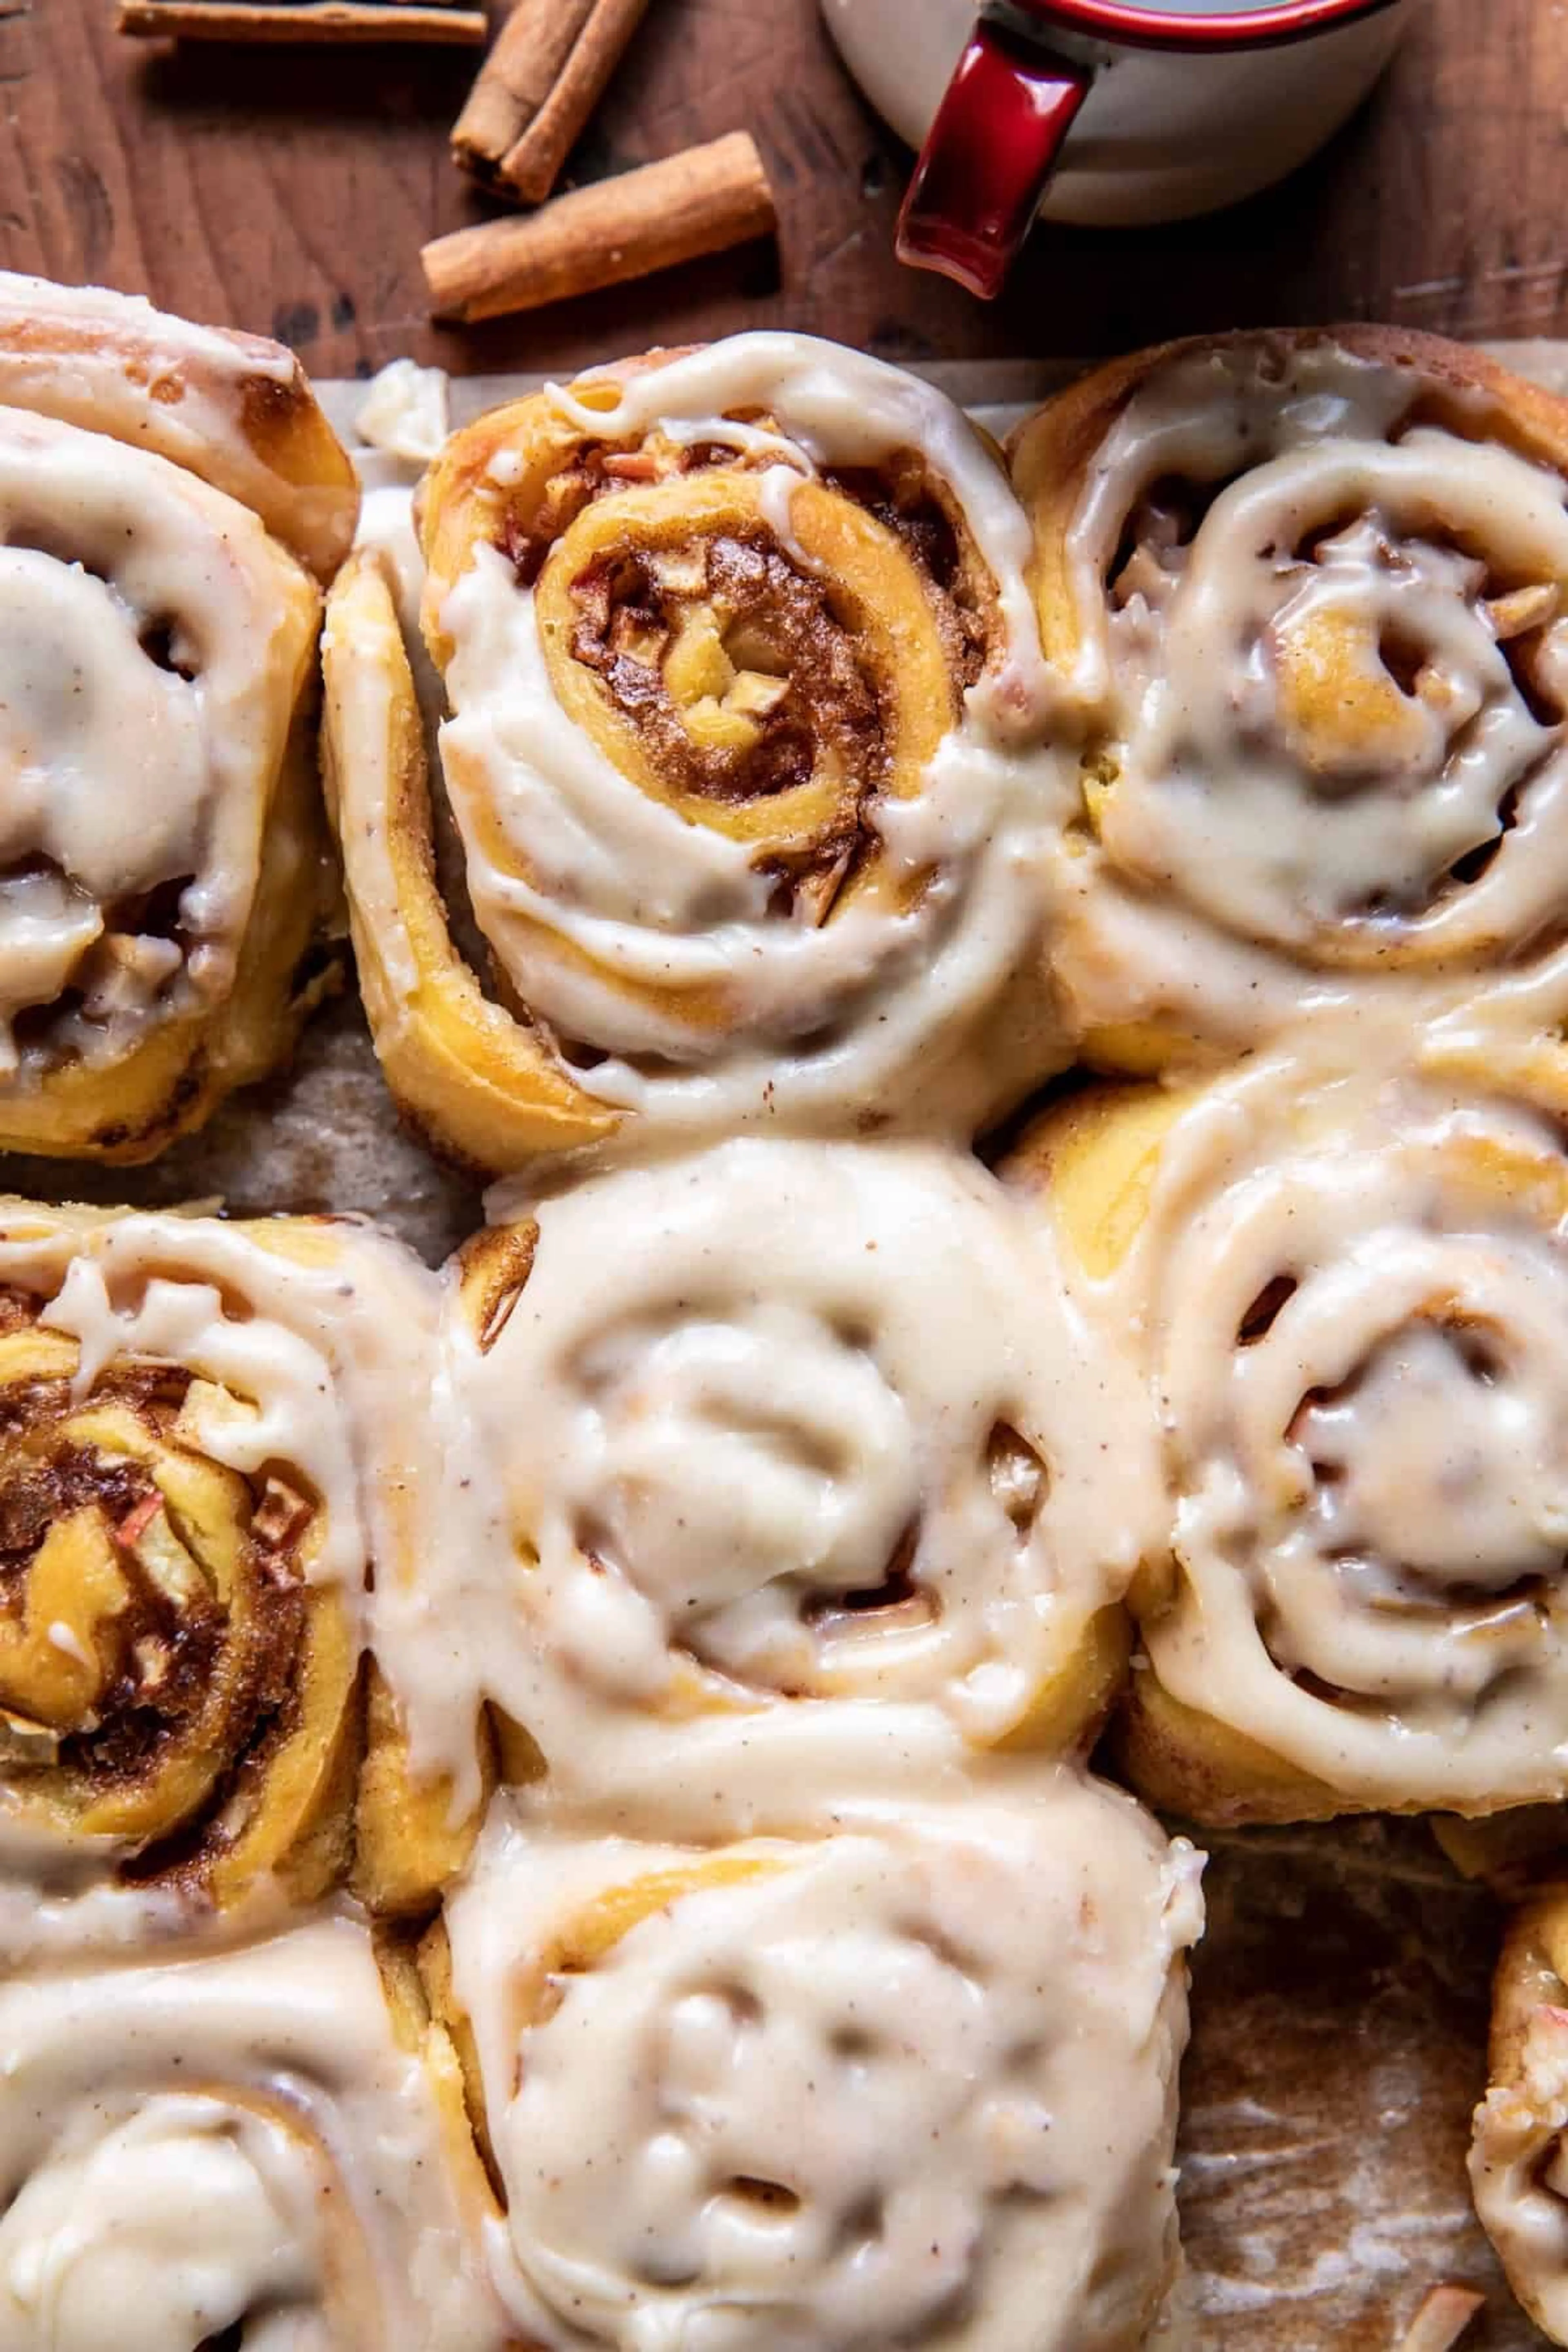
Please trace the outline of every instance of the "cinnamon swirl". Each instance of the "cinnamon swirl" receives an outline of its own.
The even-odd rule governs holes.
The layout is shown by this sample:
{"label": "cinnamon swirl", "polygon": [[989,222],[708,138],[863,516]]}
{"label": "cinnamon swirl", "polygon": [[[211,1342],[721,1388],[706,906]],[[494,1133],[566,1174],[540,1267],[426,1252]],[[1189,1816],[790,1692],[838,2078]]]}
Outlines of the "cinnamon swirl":
{"label": "cinnamon swirl", "polygon": [[369,1231],[298,1221],[226,1227],[206,1220],[45,1209],[12,1201],[0,1212],[0,1946],[10,1949],[195,1928],[203,1919],[314,1899],[349,1868],[354,1780],[363,1735],[360,1670],[365,1586],[373,1559],[391,1578],[412,1535],[414,1465],[401,1444],[423,1273]]}
{"label": "cinnamon swirl", "polygon": [[1073,681],[1083,703],[1082,814],[1059,866],[1054,930],[1058,973],[1092,1060],[1131,1069],[1232,1051],[1297,1023],[1435,990],[1451,995],[1560,938],[1568,873],[1568,405],[1466,349],[1387,328],[1353,328],[1193,341],[1139,354],[1089,375],[1023,427],[1013,452],[1015,479],[1035,523],[1035,583],[1047,653]]}
{"label": "cinnamon swirl", "polygon": [[737,1140],[700,1155],[599,1177],[481,1236],[463,1253],[450,1310],[446,1371],[466,1436],[445,1539],[404,1591],[377,1592],[378,1655],[406,1709],[415,1751],[474,1787],[458,1730],[489,1709],[530,1734],[529,1768],[631,1814],[661,1798],[705,1822],[810,1781],[827,1796],[853,1740],[858,1773],[949,1769],[972,1747],[1071,1752],[1101,1721],[1127,1662],[1123,1593],[1158,1526],[1152,1423],[1130,1365],[1067,1298],[1048,1246],[980,1166],[931,1147]]}
{"label": "cinnamon swirl", "polygon": [[1131,1679],[1126,1757],[1143,1793],[1208,1821],[1295,1820],[1359,1810],[1483,1812],[1568,1794],[1568,1176],[1560,1128],[1561,1093],[1528,1084],[1531,1056],[1500,1057],[1492,1076],[1450,1065],[1435,1046],[1423,1066],[1395,1052],[1354,1069],[1287,1055],[1193,1089],[1094,1088],[1037,1124],[1013,1167],[1065,1243],[1096,1311],[1147,1332],[1150,1378],[1167,1437],[1167,1562],[1133,1584],[1147,1663]]}
{"label": "cinnamon swirl", "polygon": [[1495,1979],[1487,2095],[1476,2109],[1468,2170],[1478,2214],[1492,2241],[1517,2299],[1552,2343],[1568,2343],[1568,1889],[1558,1881],[1521,1908],[1510,1922]]}
{"label": "cinnamon swirl", "polygon": [[999,1780],[952,1806],[840,1804],[820,1834],[698,1847],[577,1835],[565,1824],[492,1816],[474,1871],[425,1948],[435,1999],[469,2050],[471,2098],[506,2205],[489,2231],[493,2278],[527,2343],[548,2350],[633,2344],[965,2347],[967,2352],[1129,2352],[1142,2342],[1175,2263],[1172,2149],[1175,2070],[1186,2037],[1184,1952],[1202,1920],[1194,1856],[1165,1840],[1129,1800],[1072,1773]]}
{"label": "cinnamon swirl", "polygon": [[428,784],[413,691],[389,585],[369,555],[351,567],[333,599],[326,636],[329,769],[363,984],[383,1066],[400,1101],[437,1142],[486,1170],[514,1168],[543,1153],[768,1123],[796,1131],[876,1128],[901,1118],[969,1128],[1066,1058],[1043,964],[1043,857],[1066,807],[1071,775],[1037,747],[1050,698],[1023,575],[1029,534],[998,466],[956,409],[896,370],[804,337],[751,334],[708,349],[626,363],[494,412],[451,439],[421,491],[425,635],[450,702],[440,749],[473,916],[497,970],[490,994],[459,949],[435,880]]}
{"label": "cinnamon swirl", "polygon": [[446,2036],[388,2007],[366,1930],[333,1917],[231,1953],[8,1980],[0,1990],[0,2037],[6,2053],[0,2133],[0,2347],[8,2352],[499,2352],[512,2340],[484,2274],[477,2231],[488,2195],[461,2118],[461,2083]]}
{"label": "cinnamon swirl", "polygon": [[202,1120],[223,1094],[279,1061],[329,972],[317,944],[333,899],[309,728],[320,595],[300,556],[327,571],[351,531],[358,500],[349,467],[290,357],[268,344],[189,327],[122,298],[0,278],[0,1149],[136,1161]]}

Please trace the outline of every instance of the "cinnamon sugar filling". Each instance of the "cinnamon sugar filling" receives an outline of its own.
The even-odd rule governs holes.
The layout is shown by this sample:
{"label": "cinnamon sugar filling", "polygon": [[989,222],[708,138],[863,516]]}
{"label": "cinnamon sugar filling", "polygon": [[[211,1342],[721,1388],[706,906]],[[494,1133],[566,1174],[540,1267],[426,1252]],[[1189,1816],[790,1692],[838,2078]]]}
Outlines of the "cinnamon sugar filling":
{"label": "cinnamon sugar filling", "polygon": [[725,535],[667,554],[630,550],[613,564],[595,564],[573,584],[582,616],[573,640],[574,656],[602,677],[616,707],[637,724],[662,776],[681,792],[731,803],[770,796],[805,783],[825,756],[866,792],[885,779],[887,723],[883,691],[860,663],[853,632],[835,612],[829,589],[800,573],[765,538]]}
{"label": "cinnamon sugar filling", "polygon": [[[8,1776],[43,1768],[77,1779],[125,1783],[158,1768],[168,1749],[190,1733],[210,1704],[215,1678],[225,1673],[225,1651],[237,1637],[244,1642],[244,1659],[231,1665],[226,1719],[236,1759],[254,1745],[286,1704],[304,1625],[305,1596],[298,1562],[298,1544],[313,1514],[310,1506],[275,1479],[250,1483],[245,1628],[240,1635],[202,1565],[199,1536],[183,1525],[145,1464],[75,1439],[49,1423],[68,1420],[75,1408],[66,1384],[39,1381],[0,1401],[0,1440],[11,1460],[0,1494],[0,1618],[24,1619],[41,1548],[53,1530],[80,1513],[94,1513],[110,1548],[117,1587],[113,1607],[92,1626],[92,1654],[80,1660],[97,1684],[78,1704],[35,1726],[19,1687],[5,1709],[0,1759]],[[157,1442],[169,1444],[191,1380],[179,1370],[135,1367],[94,1393],[84,1412],[106,1404],[131,1409]]]}

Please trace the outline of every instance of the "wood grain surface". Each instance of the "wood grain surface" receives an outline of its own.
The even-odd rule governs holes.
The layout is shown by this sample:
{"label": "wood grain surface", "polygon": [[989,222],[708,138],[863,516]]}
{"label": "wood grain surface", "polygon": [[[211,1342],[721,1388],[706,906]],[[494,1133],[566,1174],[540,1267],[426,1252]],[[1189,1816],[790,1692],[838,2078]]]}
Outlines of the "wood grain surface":
{"label": "wood grain surface", "polygon": [[197,47],[155,50],[116,38],[110,0],[0,0],[0,263],[142,290],[194,314],[279,334],[320,373],[363,372],[406,350],[458,370],[551,366],[760,323],[800,324],[904,361],[1014,353],[1090,355],[1178,330],[1374,315],[1462,336],[1547,335],[1568,330],[1568,15],[1556,0],[1425,0],[1394,74],[1328,152],[1282,190],[1210,221],[1152,234],[1040,230],[1005,300],[989,309],[893,261],[890,234],[908,156],[867,111],[838,67],[810,0],[658,0],[570,169],[581,180],[747,126],[765,151],[784,215],[781,254],[751,248],[524,320],[454,331],[428,325],[416,257],[422,241],[486,212],[447,162],[447,137],[474,69],[472,58],[409,50],[243,52]]}

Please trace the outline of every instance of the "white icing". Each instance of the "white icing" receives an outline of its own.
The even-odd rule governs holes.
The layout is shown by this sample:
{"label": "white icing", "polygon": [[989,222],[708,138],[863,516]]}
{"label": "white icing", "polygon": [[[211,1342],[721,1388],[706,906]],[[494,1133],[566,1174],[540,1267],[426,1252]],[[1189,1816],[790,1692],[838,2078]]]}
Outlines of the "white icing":
{"label": "white icing", "polygon": [[[1100,714],[1117,781],[1097,809],[1098,846],[1061,866],[1060,969],[1085,1021],[1098,1024],[1164,1010],[1235,1041],[1294,1020],[1299,1003],[1354,965],[1386,985],[1429,971],[1450,986],[1466,966],[1529,946],[1555,920],[1568,881],[1568,756],[1560,722],[1537,715],[1520,663],[1553,704],[1568,680],[1568,519],[1558,478],[1502,446],[1410,419],[1427,384],[1419,371],[1354,357],[1329,342],[1279,353],[1262,339],[1168,361],[1135,391],[1090,466],[1065,551],[1081,644],[1076,684]],[[1121,535],[1147,493],[1168,508],[1173,479],[1213,499],[1189,541],[1151,523],[1130,562]],[[1529,652],[1510,644],[1503,597],[1535,593]]]}
{"label": "white icing", "polygon": [[81,1349],[76,1391],[85,1398],[106,1366],[117,1360],[164,1361],[194,1370],[227,1391],[240,1405],[195,1411],[201,1446],[212,1459],[249,1475],[272,1460],[296,1466],[324,1506],[325,1537],[310,1567],[313,1577],[357,1591],[380,1535],[395,1555],[393,1502],[377,1491],[386,1475],[413,1477],[395,1448],[413,1443],[405,1427],[408,1369],[432,1326],[437,1283],[404,1251],[369,1228],[341,1221],[320,1264],[270,1248],[246,1230],[212,1220],[136,1213],[102,1216],[42,1212],[14,1203],[0,1218],[0,1279],[51,1293],[39,1321],[75,1339]]}
{"label": "white icing", "polygon": [[1538,1979],[1543,1998],[1526,2020],[1515,2078],[1491,2086],[1475,2112],[1468,2168],[1477,2211],[1502,2262],[1510,2285],[1554,2341],[1568,2331],[1568,2014],[1559,2003],[1563,1987],[1544,1969]]}
{"label": "white icing", "polygon": [[[17,1071],[14,1017],[81,984],[89,1001],[51,1024],[50,1043],[100,1063],[125,1053],[160,1019],[228,992],[258,883],[262,828],[308,647],[315,604],[301,576],[246,509],[162,458],[54,419],[0,409],[0,869],[13,869],[0,887],[0,1073]],[[141,930],[137,905],[147,892],[178,884],[179,940]],[[107,930],[112,961],[93,955]]]}
{"label": "white icing", "polygon": [[[367,492],[362,505],[355,544],[374,553],[393,585],[412,661],[417,663],[424,652],[418,642],[417,619],[424,569],[413,517],[413,489],[407,482],[395,480],[379,484]],[[329,631],[342,619],[339,606],[326,623]]]}
{"label": "white icing", "polygon": [[361,438],[377,450],[415,464],[426,463],[437,455],[449,432],[447,378],[443,369],[421,367],[409,357],[390,362],[372,379],[356,411],[353,425]]}
{"label": "white icing", "polygon": [[[148,301],[98,288],[76,288],[0,271],[0,405],[49,415],[169,459],[254,510],[273,534],[324,579],[336,568],[352,535],[357,492],[346,458],[327,437],[293,353],[274,341],[199,325],[155,310]],[[279,413],[294,410],[295,428],[278,435]]]}
{"label": "white icing", "polygon": [[1144,1624],[1150,1663],[1166,1689],[1360,1802],[1466,1809],[1559,1796],[1568,1785],[1568,1617],[1562,1574],[1568,1524],[1568,1267],[1563,1245],[1565,1171],[1552,1120],[1521,1100],[1370,1062],[1352,1078],[1287,1059],[1212,1087],[1163,1141],[1148,1216],[1106,1298],[1112,1310],[1146,1314],[1169,1440],[1179,1586],[1174,1604]]}
{"label": "white icing", "polygon": [[[612,1057],[575,1075],[591,1092],[674,1131],[703,1132],[751,1122],[841,1126],[847,1114],[903,1097],[962,1043],[978,1011],[1026,961],[1038,929],[1049,814],[1061,806],[1062,772],[1047,755],[1000,751],[966,721],[936,752],[919,800],[879,803],[874,824],[882,845],[878,883],[817,927],[805,899],[788,920],[768,912],[773,885],[744,844],[692,823],[642,792],[564,715],[550,688],[532,604],[500,551],[483,546],[443,607],[457,649],[446,682],[458,713],[443,729],[452,809],[466,840],[468,885],[477,918],[522,996],[570,1036],[591,1039]],[[953,1068],[948,1085],[971,1108],[995,1085],[979,1053],[970,1069]],[[670,1003],[672,991],[700,998],[721,990],[730,1016],[722,1031]],[[484,819],[496,819],[530,877],[496,865],[482,843]]]}
{"label": "white icing", "polygon": [[[425,1365],[436,1356],[437,1279],[388,1239],[348,1223],[320,1230],[331,1238],[316,1261],[282,1254],[246,1229],[185,1216],[44,1210],[16,1202],[0,1205],[0,1279],[39,1295],[41,1326],[74,1338],[81,1350],[75,1391],[85,1400],[110,1363],[171,1362],[212,1385],[192,1391],[189,1429],[208,1458],[249,1476],[283,1465],[321,1507],[300,1563],[309,1580],[333,1587],[356,1629],[363,1617],[368,1569],[395,1584],[432,1538],[421,1514],[434,1503],[419,1388]],[[43,1949],[122,1941],[179,1923],[180,1912],[163,1895],[98,1885],[121,1855],[117,1842],[74,1837],[67,1847],[39,1822],[16,1787],[0,1790],[0,1854],[12,1883],[0,1887],[0,1950]]]}
{"label": "white icing", "polygon": [[231,1956],[11,1981],[0,1989],[0,2348],[11,2352],[190,2352],[239,2323],[247,2352],[483,2352],[503,2341],[499,2311],[482,2281],[470,2226],[445,2169],[439,2119],[417,2058],[395,2046],[366,1932],[344,1920],[315,1924]]}
{"label": "white icing", "polygon": [[[755,1123],[830,1130],[856,1115],[929,1127],[970,1128],[1059,1055],[1037,971],[1047,855],[1072,789],[1067,765],[1036,740],[1053,707],[1025,578],[1028,528],[994,462],[957,409],[900,372],[804,337],[754,334],[616,378],[616,406],[594,408],[556,389],[550,394],[563,417],[599,439],[649,431],[777,458],[759,473],[762,516],[787,553],[797,548],[789,516],[795,488],[822,467],[874,463],[913,448],[952,495],[994,583],[1005,650],[968,692],[963,718],[941,746],[915,798],[873,803],[861,814],[874,861],[823,923],[804,895],[787,918],[773,910],[776,882],[749,846],[651,799],[565,716],[551,688],[532,596],[498,550],[483,545],[441,602],[438,625],[452,643],[443,745],[474,912],[515,990],[562,1037],[591,1047],[573,1075],[591,1095],[639,1115],[616,1129],[705,1136]],[[779,420],[776,434],[727,415],[731,408],[763,409]],[[1005,1001],[1015,982],[1031,1002],[1022,1012]]]}
{"label": "white icing", "polygon": [[984,1744],[1016,1729],[1044,1692],[1072,1678],[1090,1621],[1122,1594],[1158,1522],[1152,1429],[1125,1360],[1071,1307],[1045,1242],[984,1171],[931,1148],[736,1141],[689,1160],[600,1178],[540,1205],[533,1266],[498,1337],[474,1333],[455,1299],[445,1370],[463,1444],[458,1486],[443,1514],[464,1532],[426,1563],[414,1591],[377,1596],[377,1649],[406,1706],[418,1753],[458,1769],[449,1741],[488,1696],[531,1731],[563,1782],[688,1818],[710,1802],[714,1757],[726,1752],[731,1804],[741,1778],[764,1788],[775,1738],[809,1748],[811,1727],[784,1730],[780,1716],[820,1717],[814,1785],[831,1785],[836,1738],[855,1737],[853,1702],[880,1701],[933,1758],[952,1748],[943,1726]]}
{"label": "white icing", "polygon": [[781,549],[798,570],[810,574],[819,568],[794,533],[791,520],[793,496],[801,482],[810,477],[797,466],[783,462],[768,467],[759,478],[759,509],[763,520]]}
{"label": "white icing", "polygon": [[[830,1833],[710,1852],[574,1837],[540,1818],[493,1813],[471,1878],[448,1906],[457,1993],[471,2019],[509,2214],[489,2231],[495,2281],[531,2343],[728,2352],[760,2343],[813,2352],[885,2343],[987,2352],[1127,2352],[1142,2339],[1173,2252],[1174,2071],[1185,2033],[1181,1952],[1201,1925],[1194,1856],[1164,1842],[1128,1800],[1069,1775],[1002,1778],[958,1805],[842,1806]],[[573,1956],[595,1902],[661,1873],[674,1874],[641,1918],[591,1958]]]}

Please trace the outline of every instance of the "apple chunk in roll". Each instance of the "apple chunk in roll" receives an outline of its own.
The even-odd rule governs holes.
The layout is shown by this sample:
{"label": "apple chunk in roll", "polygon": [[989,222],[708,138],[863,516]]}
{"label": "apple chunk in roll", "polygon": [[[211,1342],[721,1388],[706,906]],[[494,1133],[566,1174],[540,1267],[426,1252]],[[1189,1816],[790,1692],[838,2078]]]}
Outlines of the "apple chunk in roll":
{"label": "apple chunk in roll", "polygon": [[506,2203],[489,2231],[493,2277],[526,2341],[546,2352],[635,2344],[851,2352],[853,2347],[967,2347],[967,2352],[1131,2352],[1143,2342],[1177,2262],[1172,2155],[1178,2064],[1186,2036],[1184,1951],[1202,1926],[1196,1856],[1164,1837],[1130,1799],[1066,1770],[1001,1779],[950,1806],[837,1807],[821,1833],[695,1847],[575,1834],[568,1825],[492,1813],[472,1874],[423,1947],[434,2008],[468,2055],[472,2105]]}
{"label": "apple chunk in roll", "polygon": [[448,1537],[405,1588],[377,1588],[379,1661],[405,1710],[413,1752],[458,1779],[481,1706],[527,1732],[557,1782],[627,1809],[662,1790],[693,1819],[710,1819],[721,1797],[766,1805],[780,1785],[844,1763],[822,1726],[846,1720],[863,1771],[879,1746],[900,1779],[997,1745],[1068,1753],[1102,1720],[1127,1662],[1124,1592],[1158,1524],[1152,1419],[1130,1362],[1067,1301],[1048,1245],[982,1167],[933,1146],[735,1140],[700,1155],[601,1176],[479,1237],[463,1253],[450,1305],[447,1369],[468,1436]]}
{"label": "apple chunk in roll", "polygon": [[1472,351],[1401,331],[1357,327],[1195,341],[1141,353],[1089,375],[1022,427],[1013,452],[1015,479],[1035,526],[1035,580],[1046,649],[1085,701],[1081,814],[1059,866],[1054,931],[1058,978],[1094,1060],[1131,1070],[1246,1045],[1314,1013],[1401,999],[1416,989],[1463,992],[1487,968],[1517,963],[1558,940],[1568,880],[1568,406]]}
{"label": "apple chunk in roll", "polygon": [[313,723],[320,593],[307,564],[327,573],[351,538],[358,502],[353,474],[290,354],[271,344],[185,325],[132,299],[0,276],[0,1148],[79,1158],[143,1160],[205,1118],[223,1095],[281,1061],[331,967],[321,944],[336,898],[315,771]]}
{"label": "apple chunk in roll", "polygon": [[196,1928],[321,1895],[349,1866],[351,1808],[363,1735],[360,1662],[369,1562],[390,1573],[405,1528],[406,1349],[425,1273],[369,1231],[304,1220],[226,1226],[206,1219],[57,1210],[11,1201],[0,1207],[0,1948],[41,1948]]}
{"label": "apple chunk in roll", "polygon": [[1563,1152],[1563,1056],[1492,1043],[1485,1067],[1433,1042],[1420,1065],[1368,1059],[1357,1072],[1287,1056],[1184,1092],[1139,1087],[1092,1088],[1037,1123],[1011,1168],[1075,1263],[1087,1309],[1146,1332],[1150,1377],[1166,1434],[1166,1549],[1131,1591],[1146,1657],[1130,1686],[1124,1740],[1135,1782],[1152,1801],[1215,1822],[1307,1819],[1367,1810],[1484,1813],[1568,1793],[1568,1168]]}
{"label": "apple chunk in roll", "polygon": [[479,2231],[488,2195],[462,2117],[462,2082],[448,2042],[393,1989],[388,2001],[367,1930],[344,1917],[315,1921],[233,1952],[9,1979],[0,1990],[0,2352],[501,2352],[514,2341],[484,2273]]}
{"label": "apple chunk in roll", "polygon": [[450,440],[420,491],[424,635],[450,708],[439,747],[468,902],[483,945],[468,958],[437,883],[426,761],[391,589],[370,554],[350,568],[332,600],[326,635],[328,779],[346,867],[356,954],[377,1047],[394,1092],[436,1141],[492,1171],[561,1151],[708,1136],[753,1123],[813,1133],[910,1122],[968,1130],[1068,1057],[1043,966],[1043,859],[1069,801],[1072,768],[1038,748],[1052,702],[1024,576],[1029,532],[994,454],[935,391],[864,356],[795,335],[762,334],[609,368],[488,415]]}

